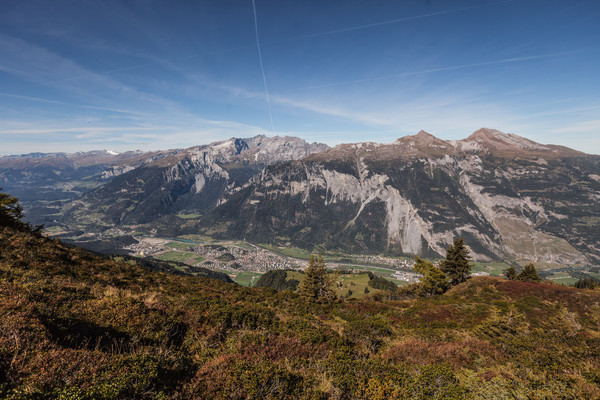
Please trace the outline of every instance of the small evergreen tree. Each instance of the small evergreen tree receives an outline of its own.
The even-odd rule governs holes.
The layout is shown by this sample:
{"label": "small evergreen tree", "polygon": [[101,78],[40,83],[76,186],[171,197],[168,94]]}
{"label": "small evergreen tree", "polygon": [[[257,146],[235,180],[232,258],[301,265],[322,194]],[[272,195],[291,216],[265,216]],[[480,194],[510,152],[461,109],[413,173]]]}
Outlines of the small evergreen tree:
{"label": "small evergreen tree", "polygon": [[22,221],[23,214],[23,210],[17,198],[6,193],[0,192],[0,227],[9,227],[23,231],[29,231],[40,236],[43,226],[33,227],[28,223]]}
{"label": "small evergreen tree", "polygon": [[505,271],[505,275],[507,279],[511,280],[515,280],[517,275],[516,273],[516,269],[512,266],[511,266]]}
{"label": "small evergreen tree", "polygon": [[521,273],[517,275],[516,279],[522,281],[533,282],[537,282],[541,281],[541,279],[532,263],[528,263],[524,268],[521,272]]}
{"label": "small evergreen tree", "polygon": [[18,199],[6,193],[0,192],[0,226],[9,226],[14,227],[22,225],[20,220],[23,216],[23,211]]}
{"label": "small evergreen tree", "polygon": [[308,266],[305,271],[306,276],[300,287],[299,293],[310,302],[321,303],[328,303],[334,300],[336,296],[330,287],[332,283],[328,277],[322,255],[321,254],[317,257],[311,255]]}
{"label": "small evergreen tree", "polygon": [[462,237],[456,239],[452,245],[448,247],[446,257],[440,264],[440,268],[448,278],[452,286],[456,285],[465,281],[470,278],[471,263],[470,265],[471,257]]}
{"label": "small evergreen tree", "polygon": [[599,286],[597,281],[589,277],[584,277],[586,278],[581,278],[576,282],[574,286],[577,288],[584,289],[594,289],[598,287]]}
{"label": "small evergreen tree", "polygon": [[442,294],[450,288],[449,280],[441,269],[435,266],[430,262],[424,260],[417,256],[415,256],[415,263],[413,270],[419,274],[423,275],[415,290],[415,294],[422,297],[426,297],[435,295]]}

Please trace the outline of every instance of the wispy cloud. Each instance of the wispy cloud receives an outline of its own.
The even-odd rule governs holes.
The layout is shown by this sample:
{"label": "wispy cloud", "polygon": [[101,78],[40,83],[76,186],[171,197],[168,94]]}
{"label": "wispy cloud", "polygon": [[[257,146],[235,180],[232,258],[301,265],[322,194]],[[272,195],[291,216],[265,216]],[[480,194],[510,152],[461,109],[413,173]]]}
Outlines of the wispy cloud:
{"label": "wispy cloud", "polygon": [[570,135],[576,133],[592,133],[596,134],[600,133],[600,119],[596,119],[594,120],[582,121],[552,129],[548,129],[543,132],[553,135],[563,135],[567,134]]}
{"label": "wispy cloud", "polygon": [[488,61],[450,66],[425,69],[416,71],[412,71],[395,74],[385,75],[373,77],[342,81],[307,86],[295,89],[290,92],[346,85],[393,79],[405,77],[457,70],[488,66],[521,62],[540,59],[556,57],[569,55],[587,50],[588,49],[582,49],[565,52],[560,52],[547,54],[518,57],[507,58]]}
{"label": "wispy cloud", "polygon": [[[25,147],[30,151],[50,151],[51,146],[55,151],[64,151],[68,148],[81,149],[109,148],[122,151],[131,149],[156,150],[177,147],[188,147],[233,137],[246,137],[267,133],[263,128],[231,121],[204,119],[189,115],[150,115],[140,116],[140,122],[129,121],[126,125],[106,126],[94,126],[78,120],[37,120],[26,122],[21,120],[13,121],[4,121],[4,127],[0,129],[0,140],[3,144],[1,152],[5,154],[12,153],[11,148]],[[52,138],[52,144],[48,145],[48,138]]]}
{"label": "wispy cloud", "polygon": [[[104,76],[124,72],[159,66],[173,66],[182,61],[190,60],[226,53],[254,48],[257,46],[251,45],[246,46],[240,46],[220,49],[218,50],[202,52],[185,56],[177,57],[170,59],[159,58],[150,54],[143,56],[151,61],[145,63],[141,63],[108,70],[85,73],[56,81],[57,83],[66,82],[99,76]],[[105,48],[105,50],[115,50],[111,47]]]}
{"label": "wispy cloud", "polygon": [[[86,134],[95,134],[102,133],[100,134],[119,132],[150,130],[147,128],[126,126],[118,127],[101,127],[79,126],[73,127],[64,127],[42,128],[0,129],[0,136],[7,135],[33,135],[46,134],[69,133],[75,133],[86,132]],[[153,130],[160,130],[164,127],[158,127]],[[84,134],[80,134],[77,138],[82,138]]]}
{"label": "wispy cloud", "polygon": [[554,109],[554,110],[537,113],[524,115],[523,118],[542,117],[548,116],[565,114],[578,113],[597,110],[600,109],[600,105],[594,105],[588,106],[573,108],[561,109]]}
{"label": "wispy cloud", "polygon": [[297,36],[289,38],[269,42],[263,44],[278,44],[293,41],[313,38],[361,30],[404,22],[429,18],[438,16],[463,12],[480,8],[487,7],[509,3],[512,3],[518,0],[503,0],[484,4],[480,4],[435,12],[431,13],[405,17],[382,21],[366,24],[356,25],[349,27],[332,30]]}
{"label": "wispy cloud", "polygon": [[[0,62],[0,70],[18,77],[34,84],[51,88],[63,95],[74,97],[96,107],[115,105],[114,93],[118,93],[120,102],[134,104],[144,103],[145,108],[152,106],[156,107],[176,109],[180,107],[178,103],[153,94],[145,92],[104,75],[89,70],[69,59],[56,54],[44,48],[20,39],[0,34],[0,49],[5,56]],[[75,76],[86,76],[90,78],[84,83],[72,81],[70,78]]]}
{"label": "wispy cloud", "polygon": [[0,96],[24,100],[39,102],[54,104],[60,104],[62,105],[69,104],[64,102],[56,100],[47,99],[38,97],[20,95],[8,93],[0,93]]}

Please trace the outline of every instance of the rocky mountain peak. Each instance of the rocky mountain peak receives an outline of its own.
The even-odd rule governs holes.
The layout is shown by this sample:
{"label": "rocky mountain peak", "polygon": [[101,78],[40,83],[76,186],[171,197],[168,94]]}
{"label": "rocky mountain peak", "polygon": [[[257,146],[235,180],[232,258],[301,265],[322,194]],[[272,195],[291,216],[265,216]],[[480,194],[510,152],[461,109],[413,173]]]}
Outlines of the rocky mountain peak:
{"label": "rocky mountain peak", "polygon": [[490,153],[496,156],[507,157],[540,157],[540,156],[553,158],[584,155],[585,154],[562,146],[548,145],[541,144],[529,139],[510,133],[504,133],[498,130],[486,128],[481,128],[473,133],[466,139],[457,142],[458,146],[462,151],[473,152],[473,151]]}
{"label": "rocky mountain peak", "polygon": [[309,143],[297,137],[287,137],[258,135],[250,138],[232,138],[182,150],[168,159],[159,160],[155,166],[168,166],[189,160],[195,161],[200,160],[221,163],[240,162],[270,164],[285,161],[299,159],[311,154],[320,152],[330,148],[326,144],[318,143]]}
{"label": "rocky mountain peak", "polygon": [[486,128],[481,128],[469,136],[465,141],[475,141],[488,147],[493,147],[499,149],[512,149],[535,150],[550,150],[549,147],[517,135],[504,133],[498,130]]}
{"label": "rocky mountain peak", "polygon": [[498,130],[483,127],[477,130],[470,135],[466,140],[489,141],[493,141],[502,140],[500,139],[502,136],[506,136],[506,134]]}
{"label": "rocky mountain peak", "polygon": [[421,130],[415,135],[413,135],[414,138],[419,140],[428,141],[434,140],[437,139],[435,136],[423,130]]}
{"label": "rocky mountain peak", "polygon": [[454,152],[455,150],[451,143],[438,138],[431,134],[421,129],[417,134],[406,136],[396,140],[393,144],[397,147],[401,147],[399,152],[404,158],[421,157],[438,157]]}
{"label": "rocky mountain peak", "polygon": [[420,130],[417,134],[404,136],[396,140],[394,143],[403,143],[413,141],[411,142],[425,143],[429,143],[439,139],[433,135],[423,130]]}

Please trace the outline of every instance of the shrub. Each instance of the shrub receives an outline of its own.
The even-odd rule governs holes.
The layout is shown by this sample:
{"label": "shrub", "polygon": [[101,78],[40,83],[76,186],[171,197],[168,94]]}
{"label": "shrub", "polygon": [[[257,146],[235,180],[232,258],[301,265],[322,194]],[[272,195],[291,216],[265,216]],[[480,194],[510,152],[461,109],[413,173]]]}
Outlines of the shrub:
{"label": "shrub", "polygon": [[599,285],[598,281],[592,278],[586,277],[585,278],[581,278],[576,282],[574,286],[577,288],[584,289],[594,289],[598,287]]}
{"label": "shrub", "polygon": [[445,364],[431,364],[423,367],[414,381],[410,386],[411,398],[420,400],[445,399],[464,399],[466,392],[457,379],[452,368]]}
{"label": "shrub", "polygon": [[540,282],[541,280],[533,264],[529,262],[524,268],[517,276],[516,279],[521,281],[532,282]]}

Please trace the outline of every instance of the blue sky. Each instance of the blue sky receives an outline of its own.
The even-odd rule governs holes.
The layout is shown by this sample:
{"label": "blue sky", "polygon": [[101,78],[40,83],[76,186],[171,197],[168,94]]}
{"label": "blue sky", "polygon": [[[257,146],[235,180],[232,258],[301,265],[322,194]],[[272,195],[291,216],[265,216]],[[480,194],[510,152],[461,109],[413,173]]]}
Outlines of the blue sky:
{"label": "blue sky", "polygon": [[252,0],[176,1],[142,0],[0,0],[0,154],[59,151],[158,149],[193,146],[231,137],[249,137],[257,134],[294,136],[330,144],[363,141],[388,142],[423,129],[443,139],[462,139],[482,126],[524,136],[542,143],[559,144],[600,155],[600,0],[434,0],[372,1],[255,0],[256,20]]}

